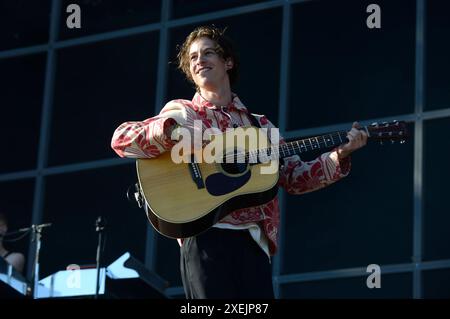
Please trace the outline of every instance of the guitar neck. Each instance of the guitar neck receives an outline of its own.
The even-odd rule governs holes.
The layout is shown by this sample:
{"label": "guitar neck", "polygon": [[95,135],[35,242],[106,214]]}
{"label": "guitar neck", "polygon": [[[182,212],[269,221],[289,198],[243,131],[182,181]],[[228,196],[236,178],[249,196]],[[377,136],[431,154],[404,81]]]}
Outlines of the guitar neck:
{"label": "guitar neck", "polygon": [[280,155],[280,158],[283,158],[308,152],[316,150],[321,150],[330,148],[335,147],[344,143],[349,140],[346,138],[347,132],[343,131],[339,131],[339,132],[303,139],[292,141],[278,146],[278,151]]}
{"label": "guitar neck", "polygon": [[[259,160],[257,162],[273,159],[281,159],[295,155],[299,155],[303,153],[319,150],[329,149],[340,145],[344,143],[348,142],[346,131],[338,131],[318,136],[292,141],[274,146],[270,148],[260,149],[257,152],[249,152],[248,156],[251,159],[258,155]],[[359,129],[368,132],[367,127],[363,127]]]}

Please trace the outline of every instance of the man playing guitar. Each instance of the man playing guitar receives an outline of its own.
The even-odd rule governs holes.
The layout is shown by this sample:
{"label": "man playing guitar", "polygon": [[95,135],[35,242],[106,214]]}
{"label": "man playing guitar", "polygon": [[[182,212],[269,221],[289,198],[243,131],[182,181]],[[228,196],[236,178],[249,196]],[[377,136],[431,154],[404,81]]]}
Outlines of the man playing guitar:
{"label": "man playing guitar", "polygon": [[[229,39],[225,36],[223,31],[213,27],[199,27],[188,35],[178,53],[179,67],[190,81],[196,85],[196,93],[191,101],[179,99],[168,102],[157,116],[138,122],[125,122],[115,130],[112,140],[112,147],[119,156],[137,158],[157,158],[163,154],[170,151],[177,141],[172,140],[172,131],[179,126],[194,131],[193,121],[201,121],[204,129],[214,127],[224,131],[228,128],[256,125],[269,130],[275,126],[263,115],[252,114],[231,89],[237,78],[239,70],[239,60]],[[205,232],[179,240],[181,247],[180,264],[183,284],[187,298],[274,298],[270,260],[277,250],[277,242],[279,222],[279,208],[277,196],[258,206],[240,208],[227,214]],[[280,162],[278,184],[291,194],[300,194],[317,190],[329,185],[348,175],[350,170],[350,154],[367,143],[367,133],[359,129],[359,124],[355,122],[347,134],[348,141],[321,155],[311,162],[303,162],[298,155],[289,156]],[[280,138],[280,144],[285,142]]]}

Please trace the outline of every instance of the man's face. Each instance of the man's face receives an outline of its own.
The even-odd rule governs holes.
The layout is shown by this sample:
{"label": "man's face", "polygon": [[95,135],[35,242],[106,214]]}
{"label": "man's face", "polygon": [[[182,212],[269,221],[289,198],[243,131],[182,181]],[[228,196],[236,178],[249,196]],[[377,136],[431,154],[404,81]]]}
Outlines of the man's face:
{"label": "man's face", "polygon": [[201,88],[211,89],[219,87],[225,83],[225,81],[229,82],[229,78],[227,72],[227,70],[231,69],[233,65],[231,61],[224,61],[214,49],[216,45],[214,41],[206,37],[201,37],[192,43],[189,50],[190,68],[191,75],[196,85]]}

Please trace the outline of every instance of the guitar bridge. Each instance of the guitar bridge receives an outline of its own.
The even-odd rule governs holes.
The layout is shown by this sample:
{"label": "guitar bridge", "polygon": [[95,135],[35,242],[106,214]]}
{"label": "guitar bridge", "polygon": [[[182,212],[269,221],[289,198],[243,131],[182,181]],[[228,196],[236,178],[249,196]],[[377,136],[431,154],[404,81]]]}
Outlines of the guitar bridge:
{"label": "guitar bridge", "polygon": [[192,155],[191,158],[191,162],[188,164],[191,175],[194,182],[197,186],[198,190],[199,189],[205,188],[205,184],[204,184],[200,169],[198,165],[195,161],[194,155]]}

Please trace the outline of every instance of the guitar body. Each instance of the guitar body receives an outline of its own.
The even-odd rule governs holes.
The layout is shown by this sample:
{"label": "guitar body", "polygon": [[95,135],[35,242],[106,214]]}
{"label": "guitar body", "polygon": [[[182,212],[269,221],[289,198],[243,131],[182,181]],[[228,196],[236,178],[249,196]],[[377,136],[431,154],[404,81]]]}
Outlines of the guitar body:
{"label": "guitar body", "polygon": [[[166,152],[156,158],[150,159],[138,159],[136,164],[140,186],[147,205],[147,217],[156,230],[167,237],[176,238],[186,238],[200,233],[208,229],[225,216],[235,210],[242,208],[256,206],[266,203],[275,197],[277,193],[278,171],[278,160],[263,164],[233,163],[220,163],[216,158],[216,162],[210,163],[203,161],[196,163],[182,163],[176,164],[171,157],[171,152]],[[258,136],[258,145],[252,145],[247,138],[240,151],[247,152],[270,146],[267,138],[264,134],[264,137]],[[226,148],[226,140],[235,139],[237,133],[233,131],[221,134],[226,156],[230,156],[236,152],[234,147]],[[246,131],[241,131],[242,138]]]}

